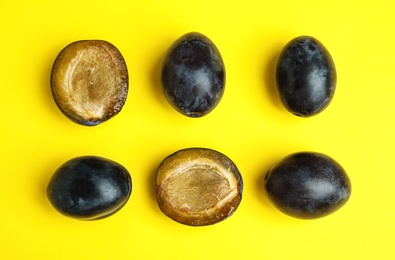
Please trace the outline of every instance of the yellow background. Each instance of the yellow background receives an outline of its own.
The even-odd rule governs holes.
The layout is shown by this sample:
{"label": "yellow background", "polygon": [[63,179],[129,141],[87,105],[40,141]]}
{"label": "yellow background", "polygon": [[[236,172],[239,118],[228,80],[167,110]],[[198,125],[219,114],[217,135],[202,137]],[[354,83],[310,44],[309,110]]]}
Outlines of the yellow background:
{"label": "yellow background", "polygon": [[[259,1],[215,1],[211,0],[185,1],[72,0],[64,1],[3,1],[0,5],[1,40],[0,47],[0,142],[1,146],[0,183],[0,259],[394,259],[395,211],[394,133],[395,87],[395,21],[393,1]],[[195,146],[211,148],[224,153],[236,163],[244,179],[243,200],[233,216],[213,226],[191,227],[178,224],[162,214],[156,203],[154,180],[155,170],[164,157],[180,149]],[[71,122],[57,108],[50,92],[49,78],[52,65],[59,51],[74,40],[101,39],[113,43],[122,53],[129,69],[130,89],[126,104],[120,113],[109,121],[95,127],[86,127]],[[284,156],[302,150],[322,152],[332,156],[346,169],[354,187],[348,204],[332,215],[318,220],[298,220],[282,214],[271,205],[263,192],[263,177],[270,167]],[[123,209],[107,219],[89,222],[80,221],[65,217],[53,209],[46,197],[46,186],[53,173],[63,162],[80,155],[96,155],[106,157],[122,164],[130,171],[133,181],[133,191],[130,199]],[[227,71],[225,94],[218,107],[204,118],[192,119],[179,114],[167,103],[160,89],[160,75],[161,61],[168,47],[180,36],[191,31],[198,31],[209,37],[221,52]],[[282,106],[274,92],[274,60],[288,40],[300,35],[311,35],[320,40],[331,53],[337,68],[338,82],[334,100],[324,112],[312,118],[299,118],[288,113]]]}

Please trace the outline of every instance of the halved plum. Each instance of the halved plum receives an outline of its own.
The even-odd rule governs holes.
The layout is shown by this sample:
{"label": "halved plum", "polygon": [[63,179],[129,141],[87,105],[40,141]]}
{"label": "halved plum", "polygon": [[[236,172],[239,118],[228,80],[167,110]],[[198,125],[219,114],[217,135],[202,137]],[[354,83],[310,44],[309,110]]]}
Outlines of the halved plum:
{"label": "halved plum", "polygon": [[164,159],[157,169],[156,178],[156,191],[158,204],[163,213],[172,219],[183,224],[193,226],[203,226],[217,223],[227,218],[233,214],[241,202],[243,185],[242,176],[234,163],[225,155],[214,150],[203,148],[189,148],[178,151]]}

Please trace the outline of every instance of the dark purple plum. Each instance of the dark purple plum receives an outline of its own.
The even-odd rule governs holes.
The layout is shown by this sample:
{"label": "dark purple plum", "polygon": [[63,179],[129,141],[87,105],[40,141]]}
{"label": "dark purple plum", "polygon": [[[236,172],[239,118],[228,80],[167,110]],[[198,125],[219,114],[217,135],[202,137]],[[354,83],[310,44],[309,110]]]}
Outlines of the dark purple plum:
{"label": "dark purple plum", "polygon": [[57,169],[53,175],[47,187],[47,194],[50,201],[54,208],[64,215],[73,218],[81,220],[92,220],[104,218],[113,214],[122,208],[126,203],[131,195],[132,187],[132,181],[128,170],[118,163],[105,158],[94,156],[83,156],[77,157],[66,162]]}
{"label": "dark purple plum", "polygon": [[278,209],[284,213],[295,218],[308,219],[320,218],[330,214],[342,207],[349,199],[351,192],[351,182],[342,166],[330,157],[321,153],[309,152],[298,152],[290,155],[286,157],[270,169],[265,178],[264,186],[269,198]]}
{"label": "dark purple plum", "polygon": [[225,84],[225,69],[223,61],[219,51],[212,41],[201,33],[191,32],[183,36],[174,42],[169,49],[167,54],[164,59],[163,63],[161,81],[162,79],[162,88],[165,96],[169,103],[179,112],[189,117],[200,117],[205,115],[212,111],[218,104],[223,96]]}
{"label": "dark purple plum", "polygon": [[298,116],[305,117],[309,117],[317,114],[323,111],[330,103],[334,95],[336,86],[337,76],[334,63],[330,54],[324,46],[315,38],[308,36],[301,36],[292,40],[284,47],[279,56],[276,63],[276,91],[286,109],[290,112]]}

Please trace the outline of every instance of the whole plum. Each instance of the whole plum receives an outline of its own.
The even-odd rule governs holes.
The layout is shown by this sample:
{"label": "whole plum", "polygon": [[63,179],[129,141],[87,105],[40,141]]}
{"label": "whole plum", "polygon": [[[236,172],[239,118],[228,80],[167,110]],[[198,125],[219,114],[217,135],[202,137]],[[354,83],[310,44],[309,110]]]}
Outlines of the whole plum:
{"label": "whole plum", "polygon": [[66,162],[57,169],[53,175],[47,187],[47,194],[50,201],[56,210],[69,217],[82,220],[92,220],[104,218],[113,214],[122,208],[128,200],[131,194],[132,188],[132,181],[129,172],[120,164],[105,158],[94,156],[82,156],[70,160]]}
{"label": "whole plum", "polygon": [[276,63],[276,90],[279,97],[284,106],[287,110],[295,115],[303,117],[307,117],[315,115],[323,111],[330,103],[334,95],[337,78],[335,66],[330,54],[324,46],[315,38],[308,36],[301,36],[292,40],[284,47],[279,56]]}
{"label": "whole plum", "polygon": [[223,61],[219,51],[212,41],[201,33],[192,32],[184,35],[173,43],[163,61],[162,74],[162,88],[165,96],[169,103],[179,112],[189,117],[200,117],[205,115],[212,111],[218,104],[223,96],[225,84],[225,69]]}
{"label": "whole plum", "polygon": [[334,160],[330,157],[321,153],[311,152],[301,152],[287,156],[271,168],[265,177],[265,181],[264,186],[269,198],[278,209],[289,216],[305,219],[312,219],[322,217],[332,213],[342,207],[349,199],[351,192],[351,183],[344,169]]}

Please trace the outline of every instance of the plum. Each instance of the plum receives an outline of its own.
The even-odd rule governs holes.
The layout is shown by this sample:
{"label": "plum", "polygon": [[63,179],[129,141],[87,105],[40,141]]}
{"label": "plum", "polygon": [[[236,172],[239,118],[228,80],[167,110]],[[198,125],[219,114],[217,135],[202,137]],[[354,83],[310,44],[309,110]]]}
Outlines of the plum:
{"label": "plum", "polygon": [[282,103],[287,110],[295,115],[302,117],[308,117],[316,115],[323,111],[333,99],[336,85],[337,77],[335,66],[332,57],[325,47],[315,38],[308,36],[300,36],[290,41],[282,50],[276,62],[276,91]]}
{"label": "plum", "polygon": [[265,178],[264,186],[269,198],[278,209],[284,213],[295,218],[308,219],[320,218],[330,214],[342,207],[349,199],[351,192],[351,182],[345,171],[340,164],[330,157],[321,153],[313,152],[298,152],[290,155],[284,158],[270,169]]}
{"label": "plum", "polygon": [[47,195],[54,208],[64,215],[73,218],[81,220],[92,220],[104,218],[109,216],[120,210],[127,203],[132,191],[132,182],[131,177],[127,169],[118,163],[103,157],[93,156],[82,156],[71,159],[60,166],[53,175],[47,187]]}
{"label": "plum", "polygon": [[225,85],[225,69],[223,61],[219,51],[212,41],[204,35],[196,32],[192,32],[184,35],[174,42],[169,49],[167,54],[164,59],[162,69],[162,89],[167,100],[177,111],[189,117],[200,117],[205,115],[212,111],[218,104],[223,96]]}
{"label": "plum", "polygon": [[221,153],[211,149],[203,148],[189,148],[180,150],[165,158],[159,166],[156,173],[156,192],[158,205],[163,213],[172,219],[182,224],[193,226],[203,226],[217,223],[231,216],[237,209],[241,201],[243,184],[242,177],[236,166],[228,157]]}
{"label": "plum", "polygon": [[99,40],[83,40],[74,42],[68,45],[60,52],[55,61],[52,69],[50,82],[53,97],[60,110],[71,120],[82,125],[93,126],[108,120],[120,112],[126,101],[128,90],[128,72],[125,61],[122,55],[116,47],[107,41]]}

